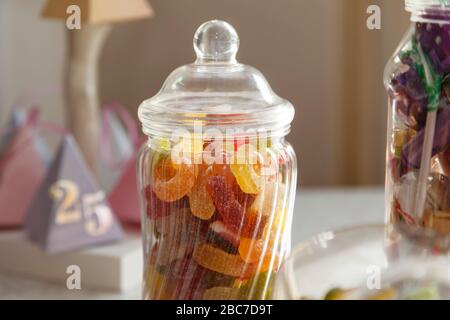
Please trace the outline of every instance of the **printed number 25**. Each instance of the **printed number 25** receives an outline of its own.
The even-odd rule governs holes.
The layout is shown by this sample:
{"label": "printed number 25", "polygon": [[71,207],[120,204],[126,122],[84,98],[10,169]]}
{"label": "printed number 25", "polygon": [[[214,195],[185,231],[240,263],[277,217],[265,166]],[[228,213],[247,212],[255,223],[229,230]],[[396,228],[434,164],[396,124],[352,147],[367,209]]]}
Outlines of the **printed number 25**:
{"label": "printed number 25", "polygon": [[59,180],[49,189],[51,198],[59,203],[56,212],[55,222],[60,225],[74,223],[80,221],[84,214],[85,222],[84,227],[87,233],[93,236],[98,236],[106,233],[112,224],[112,214],[110,209],[106,206],[103,203],[105,196],[103,192],[101,191],[91,194],[86,194],[81,197],[81,206],[80,203],[80,198],[79,189],[77,185],[71,181],[67,180]]}

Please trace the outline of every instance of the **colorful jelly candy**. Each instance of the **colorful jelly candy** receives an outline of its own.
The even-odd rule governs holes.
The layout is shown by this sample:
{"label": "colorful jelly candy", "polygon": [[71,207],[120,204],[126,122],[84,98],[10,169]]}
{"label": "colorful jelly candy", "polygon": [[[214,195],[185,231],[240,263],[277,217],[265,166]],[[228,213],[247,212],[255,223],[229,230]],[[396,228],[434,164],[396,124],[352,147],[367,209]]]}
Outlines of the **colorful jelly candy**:
{"label": "colorful jelly candy", "polygon": [[238,248],[240,240],[239,236],[228,229],[224,223],[218,220],[210,224],[206,238],[206,242],[215,246],[229,253],[236,254],[238,253]]}
{"label": "colorful jelly candy", "polygon": [[172,262],[166,273],[168,279],[166,286],[166,291],[168,292],[170,299],[179,300],[184,300],[201,299],[204,289],[202,286],[202,281],[204,274],[207,270],[198,265],[196,262],[189,258],[183,258]]}
{"label": "colorful jelly candy", "polygon": [[203,221],[197,218],[192,215],[189,208],[183,208],[174,211],[169,215],[164,216],[157,219],[155,219],[155,226],[156,230],[159,235],[164,236],[180,238],[184,241],[193,241],[195,236],[199,242],[203,239],[205,233],[204,230],[205,226]]}
{"label": "colorful jelly candy", "polygon": [[208,182],[207,189],[213,201],[217,211],[221,219],[229,230],[241,236],[250,237],[257,237],[262,234],[267,219],[263,216],[255,213],[253,214],[250,213],[246,214],[246,208],[237,200],[233,190],[233,187],[228,184],[225,177],[219,176],[209,177]]}
{"label": "colorful jelly candy", "polygon": [[224,176],[228,184],[233,185],[237,185],[236,180],[232,172],[231,171],[230,166],[226,164],[218,164],[214,163],[216,164],[211,165],[211,170],[212,176]]}
{"label": "colorful jelly candy", "polygon": [[242,259],[248,263],[254,263],[258,264],[259,271],[262,272],[277,270],[279,266],[279,259],[275,251],[277,243],[277,238],[275,232],[267,232],[266,229],[262,238],[258,240],[245,238],[241,238],[239,249],[239,253]]}
{"label": "colorful jelly candy", "polygon": [[283,198],[285,195],[285,189],[284,185],[280,182],[268,182],[264,187],[263,191],[258,195],[250,208],[249,212],[255,213],[267,217],[268,223],[273,230],[281,229],[282,233],[284,231],[287,221],[287,211],[286,202]]}
{"label": "colorful jelly candy", "polygon": [[279,180],[274,182],[269,182],[265,184],[262,190],[258,195],[254,201],[251,207],[252,211],[258,212],[266,216],[270,216],[276,213],[281,211],[284,203],[283,198],[285,194],[284,190],[284,186]]}
{"label": "colorful jelly candy", "polygon": [[178,210],[187,206],[187,202],[185,198],[180,199],[179,201],[173,202],[165,202],[159,199],[153,190],[151,186],[147,186],[144,191],[145,195],[147,216],[148,216],[150,220],[155,219],[169,215],[174,211]]}
{"label": "colorful jelly candy", "polygon": [[184,208],[174,212],[172,214],[156,219],[154,224],[156,232],[155,234],[157,241],[154,246],[155,253],[153,253],[156,266],[165,266],[175,260],[180,259],[187,255],[191,254],[197,241],[203,241],[206,235],[208,226],[201,220],[193,216],[188,208]]}
{"label": "colorful jelly candy", "polygon": [[247,262],[250,263],[255,263],[259,261],[262,256],[263,251],[264,241],[245,238],[242,238],[239,247],[239,253],[242,259]]}
{"label": "colorful jelly candy", "polygon": [[277,171],[275,167],[278,160],[274,158],[274,156],[268,149],[264,152],[258,152],[252,144],[245,144],[239,148],[235,157],[233,157],[230,168],[234,176],[242,191],[248,194],[257,194],[261,191],[265,184]]}
{"label": "colorful jelly candy", "polygon": [[267,252],[264,256],[263,260],[262,261],[258,263],[259,271],[260,272],[278,272],[279,269],[281,264],[280,256],[277,252],[273,251],[271,252]]}
{"label": "colorful jelly candy", "polygon": [[166,270],[166,275],[168,279],[166,291],[170,293],[171,299],[185,300],[186,299],[201,299],[204,291],[207,289],[214,287],[218,287],[231,286],[234,282],[234,278],[206,269],[198,264],[189,256],[185,257],[185,258],[174,261]]}
{"label": "colorful jelly candy", "polygon": [[223,287],[225,286],[232,287],[236,279],[230,276],[213,271],[208,269],[204,269],[205,271],[202,278],[202,286],[209,289],[209,288],[216,287]]}
{"label": "colorful jelly candy", "polygon": [[186,255],[191,254],[195,246],[194,242],[189,242],[183,241],[179,238],[170,237],[166,237],[161,239],[153,245],[156,251],[155,260],[155,265],[159,267],[164,267],[174,261],[178,259],[182,259]]}
{"label": "colorful jelly candy", "polygon": [[242,191],[235,178],[231,170],[229,165],[223,164],[213,164],[211,167],[211,172],[212,176],[221,176],[225,177],[227,184],[233,187],[233,191],[238,202],[246,208],[250,207],[253,203],[256,197],[254,194],[249,194]]}
{"label": "colorful jelly candy", "polygon": [[264,181],[264,177],[261,176],[261,168],[257,162],[249,163],[251,159],[252,148],[250,144],[246,144],[239,147],[236,156],[232,159],[232,163],[230,164],[230,168],[234,176],[242,191],[249,194],[256,194],[260,191]]}
{"label": "colorful jelly candy", "polygon": [[[244,180],[250,176],[237,173],[229,164],[195,165],[173,163],[167,152],[160,152],[152,167],[152,184],[145,188],[148,216],[154,231],[154,244],[149,255],[148,268],[145,286],[148,294],[155,299],[257,299],[266,298],[271,286],[266,275],[278,269],[279,263],[278,255],[272,252],[280,247],[275,238],[284,215],[273,216],[274,210],[279,213],[276,201],[281,190],[276,188],[279,181],[257,176],[258,184],[257,189],[246,188]],[[261,171],[257,163],[253,168],[255,173]],[[243,145],[238,148],[243,150],[247,147]],[[244,166],[244,171],[250,167]]]}
{"label": "colorful jelly candy", "polygon": [[241,233],[241,237],[245,237],[249,238],[258,239],[262,237],[265,227],[267,223],[268,217],[252,211],[249,211],[244,218],[244,223],[242,227]]}
{"label": "colorful jelly candy", "polygon": [[227,182],[225,177],[221,176],[215,176],[208,179],[207,190],[211,197],[221,219],[226,224],[227,228],[233,232],[238,233],[240,232],[241,226],[243,223],[245,213],[244,208],[235,198],[234,194],[233,189]]}
{"label": "colorful jelly candy", "polygon": [[144,271],[144,293],[149,296],[145,297],[149,299],[165,300],[170,298],[165,289],[165,286],[168,280],[165,274],[165,267],[157,266],[158,252],[158,245],[153,245],[147,257],[148,261],[147,266]]}
{"label": "colorful jelly candy", "polygon": [[257,162],[257,152],[251,144],[244,144],[239,147],[236,154],[233,158],[230,167],[231,171],[236,179],[237,182],[241,188],[245,193],[251,193],[256,194],[260,191],[262,184],[262,178],[260,174],[260,168]]}
{"label": "colorful jelly candy", "polygon": [[192,214],[197,217],[203,220],[209,220],[213,215],[215,211],[215,207],[213,202],[211,198],[206,189],[207,188],[208,178],[212,175],[210,167],[205,169],[201,170],[193,187],[188,194],[189,202]]}
{"label": "colorful jelly candy", "polygon": [[200,244],[195,247],[193,255],[196,262],[203,267],[216,272],[238,278],[246,278],[252,275],[256,271],[254,265],[245,263],[239,255],[230,254],[209,244]]}
{"label": "colorful jelly candy", "polygon": [[242,206],[246,209],[250,208],[254,202],[256,198],[256,195],[243,192],[240,187],[237,183],[235,179],[231,185],[233,186],[233,191],[235,195],[235,197]]}
{"label": "colorful jelly candy", "polygon": [[241,164],[237,165],[231,164],[231,169],[241,189],[246,193],[253,194],[257,194],[260,192],[262,183],[261,182],[261,177],[257,174],[255,169],[256,165],[255,166],[251,165],[243,165]]}
{"label": "colorful jelly candy", "polygon": [[197,170],[196,166],[192,164],[187,164],[183,163],[174,165],[169,157],[165,157],[158,162],[155,166],[153,174],[153,190],[160,200],[168,202],[174,202],[184,197],[191,190],[195,183]]}

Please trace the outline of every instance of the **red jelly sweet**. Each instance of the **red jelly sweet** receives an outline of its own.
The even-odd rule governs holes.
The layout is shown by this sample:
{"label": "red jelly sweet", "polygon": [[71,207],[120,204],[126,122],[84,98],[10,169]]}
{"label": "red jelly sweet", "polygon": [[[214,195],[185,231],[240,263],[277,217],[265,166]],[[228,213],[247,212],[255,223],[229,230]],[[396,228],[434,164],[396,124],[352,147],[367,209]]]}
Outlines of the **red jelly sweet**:
{"label": "red jelly sweet", "polygon": [[207,189],[212,198],[221,220],[224,222],[228,229],[242,236],[252,238],[256,238],[260,237],[264,229],[267,217],[254,212],[247,212],[247,208],[238,201],[234,192],[234,188],[227,183],[225,177],[217,176],[209,178]]}

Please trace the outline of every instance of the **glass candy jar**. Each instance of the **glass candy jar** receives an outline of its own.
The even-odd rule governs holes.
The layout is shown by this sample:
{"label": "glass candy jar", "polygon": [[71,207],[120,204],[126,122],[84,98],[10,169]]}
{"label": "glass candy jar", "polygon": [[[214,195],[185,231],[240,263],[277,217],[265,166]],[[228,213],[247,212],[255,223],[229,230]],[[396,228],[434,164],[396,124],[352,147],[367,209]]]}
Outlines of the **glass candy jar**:
{"label": "glass candy jar", "polygon": [[265,299],[270,297],[273,277],[290,250],[291,224],[296,185],[296,159],[294,151],[285,139],[294,116],[294,108],[290,103],[276,95],[260,72],[235,60],[240,40],[231,25],[221,21],[210,21],[199,27],[194,38],[194,46],[197,57],[195,63],[178,68],[170,75],[157,95],[143,102],[139,108],[139,117],[148,140],[141,150],[138,170],[139,182],[142,193],[142,229],[144,241],[144,299]]}
{"label": "glass candy jar", "polygon": [[439,0],[406,0],[406,9],[411,12],[412,20],[411,26],[394,55],[387,65],[385,73],[385,83],[389,96],[389,106],[386,185],[387,217],[390,222],[404,221],[409,224],[422,226],[450,236],[450,58],[450,2]]}

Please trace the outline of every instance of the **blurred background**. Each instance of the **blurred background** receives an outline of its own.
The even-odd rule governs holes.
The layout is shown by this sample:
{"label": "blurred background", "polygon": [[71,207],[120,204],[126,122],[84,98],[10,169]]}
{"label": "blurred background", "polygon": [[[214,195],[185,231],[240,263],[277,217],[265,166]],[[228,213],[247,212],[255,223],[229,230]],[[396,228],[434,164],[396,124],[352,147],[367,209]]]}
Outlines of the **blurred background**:
{"label": "blurred background", "polygon": [[[169,73],[176,67],[193,61],[192,37],[197,27],[205,21],[216,18],[228,21],[238,30],[241,42],[238,58],[241,62],[255,66],[267,77],[276,93],[292,102],[297,110],[289,140],[294,146],[299,159],[300,185],[309,187],[330,186],[362,186],[382,184],[384,179],[387,101],[383,86],[383,68],[408,26],[409,20],[402,0],[249,0],[245,1],[235,0],[149,0],[155,14],[152,18],[115,26],[102,51],[100,67],[100,98],[103,103],[116,101],[126,106],[135,115],[139,104],[156,93]],[[0,124],[5,123],[15,99],[36,87],[62,83],[64,79],[65,39],[66,30],[63,21],[44,20],[40,16],[45,0],[0,0]],[[63,115],[63,97],[57,94],[42,101],[45,117],[59,120]],[[382,30],[367,30],[367,7],[372,4],[379,5],[382,11]]]}

